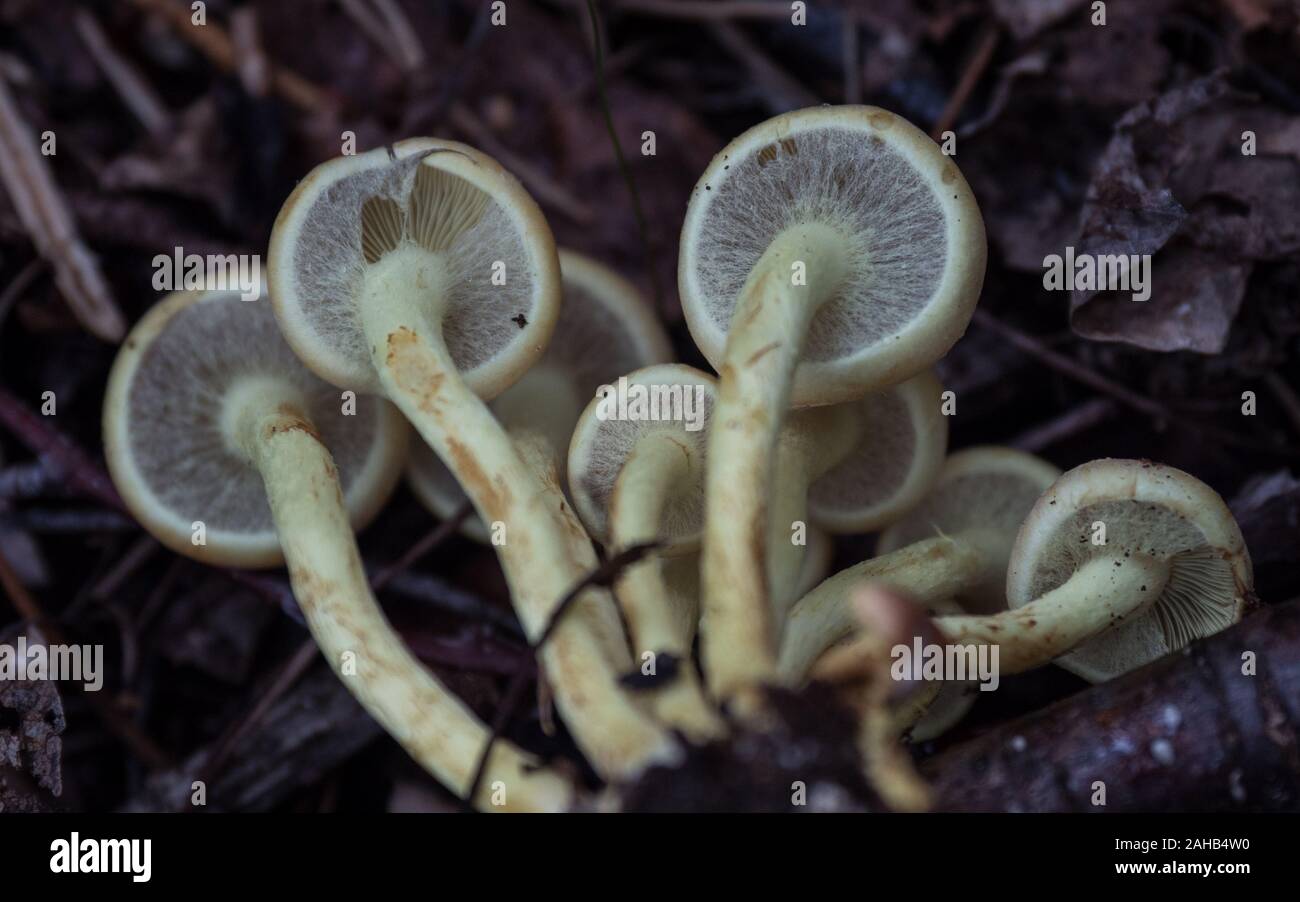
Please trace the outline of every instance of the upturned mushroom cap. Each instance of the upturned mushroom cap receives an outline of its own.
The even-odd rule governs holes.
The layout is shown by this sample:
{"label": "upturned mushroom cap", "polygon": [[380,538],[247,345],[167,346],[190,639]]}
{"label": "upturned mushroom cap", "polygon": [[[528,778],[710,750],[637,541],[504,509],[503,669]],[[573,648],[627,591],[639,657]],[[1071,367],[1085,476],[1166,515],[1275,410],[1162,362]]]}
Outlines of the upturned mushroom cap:
{"label": "upturned mushroom cap", "polygon": [[684,553],[696,547],[704,516],[703,482],[707,439],[715,399],[716,379],[687,365],[663,364],[644,368],[626,376],[629,398],[634,389],[669,396],[675,392],[702,406],[694,411],[693,429],[682,419],[654,419],[646,417],[612,418],[602,417],[602,400],[598,397],[587,406],[575,427],[568,457],[568,480],[576,511],[594,538],[607,543],[609,539],[608,509],[620,472],[642,438],[652,435],[668,436],[688,459],[691,478],[679,483],[665,505],[659,534],[671,544],[671,553]]}
{"label": "upturned mushroom cap", "polygon": [[918,504],[932,488],[942,468],[947,447],[948,423],[941,411],[942,386],[932,371],[926,371],[903,383],[847,403],[857,409],[864,427],[854,448],[846,458],[815,481],[809,489],[809,516],[832,533],[868,532],[890,523]]}
{"label": "upturned mushroom cap", "polygon": [[558,314],[558,262],[550,229],[533,199],[496,161],[467,145],[439,139],[411,138],[392,146],[331,160],[316,167],[295,189],[277,217],[268,255],[271,291],[281,328],[296,353],[316,374],[341,387],[377,393],[380,389],[357,310],[367,267],[404,247],[417,247],[437,255],[442,274],[435,285],[418,285],[428,298],[431,322],[410,325],[440,330],[458,370],[475,393],[490,399],[519,378],[543,352]]}
{"label": "upturned mushroom cap", "polygon": [[[126,339],[110,374],[103,415],[104,442],[110,474],[128,507],[145,528],[167,547],[197,560],[226,566],[263,567],[280,564],[282,556],[261,476],[242,451],[232,444],[230,416],[242,393],[267,389],[302,407],[334,458],[352,524],[358,529],[370,521],[395,487],[406,452],[407,424],[390,404],[373,396],[357,395],[354,415],[345,415],[340,390],[313,375],[299,362],[281,336],[269,304],[243,301],[235,291],[178,292],[163,299],[141,319]],[[206,544],[192,544],[195,522],[204,524]]]}
{"label": "upturned mushroom cap", "polygon": [[958,601],[967,613],[993,613],[1007,608],[1005,575],[1013,544],[1022,523],[1042,494],[1060,475],[1060,469],[1030,454],[1005,447],[975,447],[950,455],[928,497],[881,533],[877,543],[878,556],[925,539],[946,536],[971,540],[989,557],[989,577],[958,597]]}
{"label": "upturned mushroom cap", "polygon": [[[1014,610],[1064,583],[1085,562],[1096,557],[1118,557],[1138,553],[1170,563],[1170,578],[1158,601],[1134,617],[1060,658],[1055,662],[1093,683],[1108,680],[1239,621],[1253,586],[1252,566],[1240,529],[1221,497],[1201,481],[1176,468],[1139,460],[1103,459],[1086,463],[1062,475],[1033,506],[1020,530],[1011,558],[1007,584],[1008,601]],[[1093,544],[1099,531],[1094,524],[1103,524],[1105,544]]]}
{"label": "upturned mushroom cap", "polygon": [[[616,381],[618,376],[641,367],[670,360],[673,354],[668,336],[636,288],[611,269],[574,251],[559,251],[564,299],[553,336],[541,360],[495,400],[493,407],[507,429],[534,423],[551,437],[558,454],[565,455],[578,415],[601,386]],[[413,446],[407,466],[408,484],[422,503],[440,518],[450,517],[466,503],[466,495],[455,478],[427,444],[417,441]],[[488,530],[477,515],[470,514],[461,531],[483,544],[489,542]]]}
{"label": "upturned mushroom cap", "polygon": [[752,269],[777,236],[794,225],[823,230],[842,241],[844,278],[811,322],[791,396],[792,405],[835,403],[908,378],[940,358],[964,332],[977,300],[984,275],[986,244],[982,220],[971,190],[953,162],[921,130],[887,111],[867,106],[827,106],[796,111],[773,118],[744,132],[717,155],[694,188],[683,229],[679,262],[679,286],[689,330],[713,367],[721,367],[733,310]]}

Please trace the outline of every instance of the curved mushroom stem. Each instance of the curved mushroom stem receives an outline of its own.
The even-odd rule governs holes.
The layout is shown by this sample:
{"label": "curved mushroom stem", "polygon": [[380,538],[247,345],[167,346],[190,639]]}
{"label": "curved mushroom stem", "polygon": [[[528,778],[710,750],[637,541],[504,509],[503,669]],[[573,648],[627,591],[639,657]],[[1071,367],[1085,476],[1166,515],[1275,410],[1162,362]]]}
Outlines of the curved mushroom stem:
{"label": "curved mushroom stem", "polygon": [[[934,618],[934,625],[944,636],[948,645],[985,645],[998,649],[996,665],[999,676],[1018,673],[1041,666],[1140,613],[1159,599],[1171,575],[1170,563],[1137,553],[1124,557],[1101,556],[1083,563],[1067,582],[1020,608],[984,616],[959,615]],[[857,673],[880,657],[879,644],[869,636],[860,636],[853,641],[828,651],[812,670],[814,678],[834,680],[847,673]]]}
{"label": "curved mushroom stem", "polygon": [[818,308],[831,296],[843,276],[842,241],[830,228],[801,224],[786,230],[774,241],[752,271],[733,313],[720,373],[719,394],[712,421],[706,477],[706,524],[702,553],[703,628],[702,661],[709,687],[716,697],[727,699],[771,677],[775,671],[775,653],[765,558],[770,535],[765,497],[772,483],[777,439],[785,415],[804,339]]}
{"label": "curved mushroom stem", "polygon": [[1015,674],[1044,665],[1086,641],[1113,628],[1149,607],[1159,599],[1172,573],[1168,563],[1145,555],[1133,554],[1126,557],[1103,556],[1086,561],[1064,584],[1020,608],[983,616],[960,615],[937,618],[934,623],[952,644],[996,646],[999,650],[999,671],[1003,674]]}
{"label": "curved mushroom stem", "polygon": [[[385,618],[368,585],[348,519],[335,464],[308,419],[291,401],[271,395],[261,404],[249,405],[238,425],[240,445],[262,475],[294,591],[315,640],[334,671],[376,720],[423,766],[459,797],[467,792],[489,733],[475,715],[417,661]],[[485,810],[557,811],[570,807],[575,790],[567,780],[508,743],[496,743],[474,804]]]}
{"label": "curved mushroom stem", "polygon": [[[646,653],[672,655],[680,668],[673,679],[651,693],[652,707],[659,719],[700,743],[723,733],[723,722],[704,697],[692,660],[692,622],[698,615],[698,606],[691,597],[672,591],[665,573],[669,564],[660,554],[653,554],[627,568],[619,578],[614,591],[627,621],[637,661]],[[651,433],[641,438],[616,479],[609,512],[611,544],[619,549],[657,540],[665,502],[674,486],[688,479],[691,467],[689,454],[679,441],[664,433]]]}
{"label": "curved mushroom stem", "polygon": [[[773,500],[769,514],[769,541],[767,551],[767,568],[774,639],[780,645],[787,613],[797,600],[796,591],[801,573],[808,530],[809,491],[813,483],[845,458],[857,440],[861,424],[840,405],[801,410],[791,415],[778,440],[773,488]],[[795,542],[797,525],[804,540],[804,544]]]}
{"label": "curved mushroom stem", "polygon": [[802,682],[812,665],[828,648],[854,632],[859,626],[850,604],[853,589],[867,581],[889,584],[926,608],[985,578],[989,558],[978,550],[977,544],[959,537],[943,537],[923,540],[887,554],[861,562],[830,577],[801,599],[792,609],[788,619],[777,670],[783,683],[793,685]]}
{"label": "curved mushroom stem", "polygon": [[[440,324],[430,325],[409,297],[414,286],[438,285],[438,274],[370,267],[361,307],[361,318],[374,363],[386,392],[461,484],[485,524],[503,524],[505,542],[497,547],[516,611],[531,643],[540,638],[565,595],[586,576],[589,568],[573,557],[574,542],[562,511],[484,403],[463,381],[442,337]],[[619,672],[610,660],[600,623],[592,621],[591,606],[600,606],[599,594],[588,592],[556,629],[539,653],[562,715],[596,770],[607,779],[632,775],[652,763],[675,758],[676,743],[636,705],[618,684]]]}

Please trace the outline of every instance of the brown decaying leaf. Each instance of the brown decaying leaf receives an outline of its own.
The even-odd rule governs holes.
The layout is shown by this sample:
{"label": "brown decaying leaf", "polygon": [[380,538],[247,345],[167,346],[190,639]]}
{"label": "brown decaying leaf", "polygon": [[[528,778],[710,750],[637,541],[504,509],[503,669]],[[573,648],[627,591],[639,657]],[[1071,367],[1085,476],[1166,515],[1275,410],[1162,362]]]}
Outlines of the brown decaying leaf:
{"label": "brown decaying leaf", "polygon": [[[1230,87],[1222,72],[1191,81],[1129,111],[1118,121],[1110,143],[1097,165],[1074,244],[1077,254],[1154,255],[1149,301],[1135,302],[1129,292],[1075,290],[1071,300],[1071,325],[1078,334],[1091,339],[1127,342],[1150,350],[1219,353],[1224,349],[1255,261],[1277,259],[1300,251],[1300,229],[1293,213],[1300,205],[1300,163],[1296,158],[1296,117],[1287,116]],[[1243,132],[1267,136],[1267,151],[1256,155],[1242,154]]]}

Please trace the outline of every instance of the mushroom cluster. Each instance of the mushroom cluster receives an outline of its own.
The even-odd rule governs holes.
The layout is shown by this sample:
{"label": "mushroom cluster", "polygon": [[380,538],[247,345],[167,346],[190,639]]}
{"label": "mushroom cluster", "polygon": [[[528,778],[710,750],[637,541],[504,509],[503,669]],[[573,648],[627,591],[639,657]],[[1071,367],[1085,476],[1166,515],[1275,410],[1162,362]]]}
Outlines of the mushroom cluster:
{"label": "mushroom cluster", "polygon": [[[1251,566],[1240,532],[1218,495],[1186,473],[1152,463],[1101,459],[1067,472],[1010,448],[971,448],[949,455],[944,392],[932,366],[963,335],[982,287],[986,248],[979,208],[957,166],[912,124],[876,107],[822,107],[779,116],[747,131],[718,153],[694,190],[682,227],[678,283],[689,332],[717,376],[673,361],[669,338],[630,282],[575,251],[559,251],[537,204],[496,161],[466,145],[426,137],[321,164],[287,198],[269,248],[269,304],[218,291],[170,295],[138,322],[114,366],[104,407],[105,444],[112,476],[137,519],[167,546],[211,565],[285,566],[311,632],[340,678],[391,735],[452,792],[485,810],[554,810],[599,803],[567,773],[502,740],[417,661],[385,618],[366,578],[353,534],[377,514],[404,470],[414,494],[441,519],[473,506],[461,529],[497,552],[513,604],[563,721],[600,779],[613,786],[764,725],[772,694],[853,673],[873,675],[860,740],[864,771],[898,807],[921,806],[924,794],[888,743],[935,736],[957,723],[975,699],[968,683],[952,680],[900,705],[884,688],[885,650],[851,603],[857,586],[878,581],[908,593],[948,643],[999,647],[1004,674],[1055,662],[1094,682],[1111,678],[1236,622],[1251,591]],[[833,535],[879,533],[876,556],[829,576]]]}

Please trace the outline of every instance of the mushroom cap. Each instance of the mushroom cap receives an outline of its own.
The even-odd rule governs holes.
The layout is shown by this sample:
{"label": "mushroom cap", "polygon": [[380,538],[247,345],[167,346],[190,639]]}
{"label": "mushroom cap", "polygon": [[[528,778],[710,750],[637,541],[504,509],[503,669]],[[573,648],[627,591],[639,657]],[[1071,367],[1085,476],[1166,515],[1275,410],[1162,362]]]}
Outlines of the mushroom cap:
{"label": "mushroom cap", "polygon": [[865,427],[856,446],[847,457],[815,481],[809,488],[809,516],[832,533],[869,532],[894,521],[920,502],[932,488],[942,468],[947,447],[948,422],[941,412],[942,386],[933,372],[928,370],[902,383],[846,403],[858,409]]}
{"label": "mushroom cap", "polygon": [[[445,266],[445,314],[439,322],[416,323],[412,327],[439,328],[456,366],[472,390],[489,399],[517,380],[543,352],[559,310],[559,269],[553,237],[540,209],[516,179],[491,158],[467,145],[434,138],[413,138],[357,155],[340,157],[317,166],[293,191],[277,216],[268,253],[270,287],[279,325],[296,354],[318,375],[337,386],[373,393],[381,392],[358,313],[366,267],[388,248],[416,241],[427,248],[434,245]],[[363,242],[363,214],[372,217],[375,239]],[[492,284],[495,262],[505,263],[505,284]],[[428,293],[430,311],[436,296]]]}
{"label": "mushroom cap", "polygon": [[957,600],[967,614],[994,613],[1007,607],[1005,575],[1013,544],[1023,521],[1043,493],[1060,475],[1061,470],[1033,455],[1006,447],[983,446],[960,450],[949,457],[928,497],[880,534],[876,549],[878,555],[892,552],[912,543],[941,535],[952,536],[979,530],[979,549],[993,557],[990,578],[961,593]]}
{"label": "mushroom cap", "polygon": [[[541,360],[495,400],[495,406],[507,429],[512,427],[510,411],[531,406],[543,407],[549,433],[563,436],[563,444],[555,449],[558,454],[565,454],[582,405],[595,396],[599,386],[615,381],[619,375],[644,366],[669,361],[673,354],[667,334],[636,287],[607,266],[574,251],[559,250],[564,297],[554,334]],[[448,519],[468,500],[458,481],[425,442],[415,441],[407,465],[407,481],[417,498],[439,518]],[[461,531],[474,540],[486,544],[489,540],[488,530],[476,513],[468,516]]]}
{"label": "mushroom cap", "polygon": [[689,458],[691,477],[676,484],[665,504],[661,524],[661,535],[672,544],[672,551],[686,553],[697,541],[703,526],[706,447],[716,393],[715,377],[683,364],[660,364],[640,369],[626,376],[629,392],[636,386],[669,390],[680,385],[683,394],[702,389],[703,410],[697,414],[701,428],[692,431],[682,419],[601,418],[601,398],[594,399],[583,412],[575,427],[568,457],[568,481],[575,508],[592,536],[607,545],[609,538],[608,512],[617,479],[642,438],[654,434],[669,435]]}
{"label": "mushroom cap", "polygon": [[895,114],[870,106],[825,106],[785,113],[749,129],[717,154],[693,190],[683,228],[679,261],[679,289],[692,338],[715,369],[721,368],[733,311],[750,272],[777,235],[794,224],[821,223],[843,235],[848,251],[844,280],[811,321],[792,389],[793,406],[834,403],[904,380],[930,366],[962,336],[977,301],[984,274],[987,241],[975,197],[954,163],[924,133]]}
{"label": "mushroom cap", "polygon": [[[374,517],[400,478],[407,440],[406,422],[387,401],[358,394],[354,415],[344,415],[340,390],[316,377],[299,362],[278,332],[274,315],[266,301],[244,302],[236,291],[174,292],[145,314],[126,339],[109,376],[103,416],[104,443],[111,476],[131,512],[159,541],[176,552],[207,563],[243,567],[270,567],[283,560],[261,475],[229,441],[223,429],[223,405],[233,389],[263,377],[282,383],[302,399],[304,410],[334,458],[352,525],[359,529]],[[205,523],[206,545],[191,544],[194,522]]]}
{"label": "mushroom cap", "polygon": [[[1172,563],[1170,582],[1153,606],[1058,659],[1055,663],[1094,683],[1110,679],[1238,621],[1254,585],[1251,562],[1240,529],[1224,501],[1214,490],[1189,474],[1170,466],[1139,460],[1103,459],[1088,462],[1065,473],[1046,491],[1030,511],[1016,539],[1007,579],[1008,602],[1016,609],[1064,583],[1089,558],[1138,552]],[[1098,522],[1105,524],[1105,545],[1093,545],[1094,526]]]}

